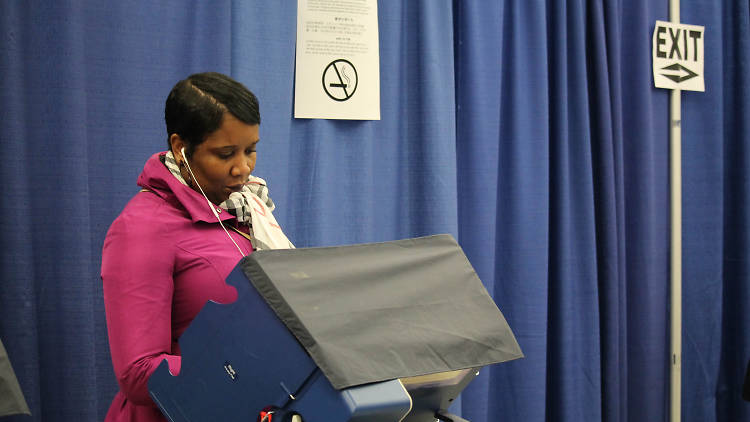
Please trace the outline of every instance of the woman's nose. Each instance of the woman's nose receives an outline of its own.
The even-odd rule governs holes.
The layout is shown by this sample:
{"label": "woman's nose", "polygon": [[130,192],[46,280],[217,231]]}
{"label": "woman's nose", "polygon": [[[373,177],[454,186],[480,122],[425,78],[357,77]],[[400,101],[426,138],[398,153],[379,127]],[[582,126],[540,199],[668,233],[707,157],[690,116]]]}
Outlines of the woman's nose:
{"label": "woman's nose", "polygon": [[249,176],[253,169],[253,165],[252,160],[242,158],[232,168],[232,176]]}

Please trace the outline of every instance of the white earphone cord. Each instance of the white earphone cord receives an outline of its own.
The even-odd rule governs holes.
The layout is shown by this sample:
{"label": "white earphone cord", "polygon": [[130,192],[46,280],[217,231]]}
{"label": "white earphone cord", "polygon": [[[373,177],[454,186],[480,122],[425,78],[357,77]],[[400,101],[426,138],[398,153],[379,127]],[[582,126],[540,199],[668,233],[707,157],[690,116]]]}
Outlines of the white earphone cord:
{"label": "white earphone cord", "polygon": [[246,255],[231,236],[228,231],[223,224],[218,214],[210,200],[208,199],[193,173],[187,160],[184,147],[181,150],[182,156],[187,168],[191,175],[193,180],[198,187],[201,193],[206,200],[209,207],[229,239],[235,246],[238,250],[242,257],[245,257]]}

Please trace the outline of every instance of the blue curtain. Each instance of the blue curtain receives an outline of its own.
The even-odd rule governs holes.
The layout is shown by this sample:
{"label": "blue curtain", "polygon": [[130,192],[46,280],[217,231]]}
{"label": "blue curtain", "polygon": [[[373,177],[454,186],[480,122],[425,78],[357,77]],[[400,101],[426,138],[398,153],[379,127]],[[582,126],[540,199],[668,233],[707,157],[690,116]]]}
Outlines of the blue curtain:
{"label": "blue curtain", "polygon": [[[669,354],[669,254],[668,91],[653,88],[650,49],[654,20],[668,20],[667,2],[460,0],[379,2],[381,121],[296,120],[293,115],[296,2],[227,1],[56,1],[0,1],[0,129],[2,197],[0,204],[0,333],[33,414],[8,420],[101,421],[117,388],[109,358],[99,275],[101,245],[108,226],[136,190],[135,179],[148,155],[167,147],[162,104],[174,82],[194,72],[212,70],[231,74],[260,97],[262,122],[257,174],[268,179],[279,222],[298,247],[380,241],[438,233],[453,233],[508,320],[525,352],[525,359],[486,368],[462,396],[462,416],[474,422],[517,421],[653,421],[667,418]],[[747,172],[750,165],[750,7],[747,1],[682,0],[682,22],[706,26],[706,93],[683,92],[683,421],[750,421],[750,406],[740,400],[741,385],[750,352],[750,186]]]}

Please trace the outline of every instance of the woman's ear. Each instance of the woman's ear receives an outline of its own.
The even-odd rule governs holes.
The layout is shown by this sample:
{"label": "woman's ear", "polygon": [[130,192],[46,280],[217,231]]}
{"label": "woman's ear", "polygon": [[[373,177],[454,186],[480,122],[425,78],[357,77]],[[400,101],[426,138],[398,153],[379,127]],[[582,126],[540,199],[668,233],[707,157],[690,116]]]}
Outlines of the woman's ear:
{"label": "woman's ear", "polygon": [[171,147],[171,151],[177,162],[179,165],[184,159],[181,153],[182,149],[186,147],[185,143],[179,135],[174,133],[169,136],[169,143]]}

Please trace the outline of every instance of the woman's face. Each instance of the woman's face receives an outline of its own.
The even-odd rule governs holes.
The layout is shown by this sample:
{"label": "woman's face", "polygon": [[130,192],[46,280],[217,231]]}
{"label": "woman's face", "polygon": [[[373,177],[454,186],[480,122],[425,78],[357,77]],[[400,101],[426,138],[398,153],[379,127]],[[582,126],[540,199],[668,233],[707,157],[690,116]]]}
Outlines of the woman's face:
{"label": "woman's face", "polygon": [[[192,171],[193,189],[200,192],[195,182],[201,187],[210,201],[217,205],[226,200],[232,192],[240,191],[254,169],[256,161],[256,146],[259,140],[259,125],[249,125],[239,120],[230,113],[226,113],[219,128],[207,136],[206,140],[197,146],[192,156],[188,158],[188,163]],[[177,138],[172,141],[172,150],[176,157],[181,156],[180,149],[186,146],[178,135],[171,135]]]}

